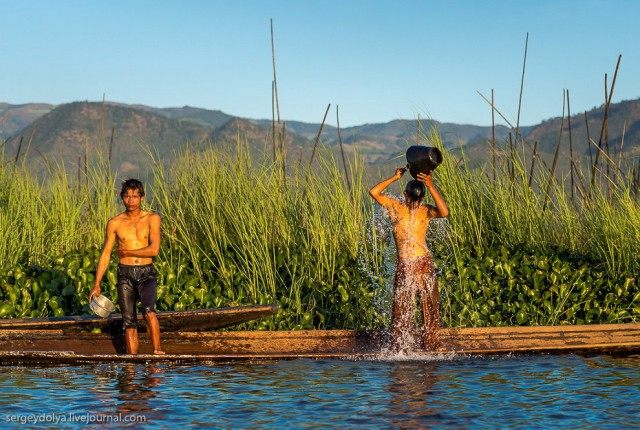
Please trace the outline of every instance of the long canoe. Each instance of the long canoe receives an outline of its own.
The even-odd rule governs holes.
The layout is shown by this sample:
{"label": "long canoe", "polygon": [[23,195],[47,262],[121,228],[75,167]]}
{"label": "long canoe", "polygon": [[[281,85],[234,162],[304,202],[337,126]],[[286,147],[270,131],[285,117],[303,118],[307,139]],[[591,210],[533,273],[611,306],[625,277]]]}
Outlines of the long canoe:
{"label": "long canoe", "polygon": [[[162,332],[213,330],[275,314],[279,308],[276,304],[244,306],[197,310],[171,311],[160,311],[156,313]],[[7,330],[27,330],[31,331],[44,330],[60,330],[66,333],[79,333],[99,329],[103,332],[110,333],[122,333],[122,314],[113,314],[106,318],[88,315],[39,318],[5,319],[0,320],[0,332]],[[142,332],[146,331],[143,315],[137,314],[138,328]]]}
{"label": "long canoe", "polygon": [[[147,335],[140,337],[140,355],[125,355],[121,335],[84,333],[71,335],[59,330],[5,330],[0,332],[0,364],[115,362],[212,362],[236,360],[261,360],[303,358],[322,359],[381,359],[394,356],[387,350],[388,336],[384,331],[322,330],[300,331],[238,331],[216,332],[175,332],[162,334],[162,346],[167,355],[151,355],[152,348]],[[640,324],[599,325],[443,329],[440,333],[441,346],[439,350],[414,352],[402,358],[420,360],[443,356],[468,356],[506,354],[559,353],[607,353],[630,354],[640,353]]]}

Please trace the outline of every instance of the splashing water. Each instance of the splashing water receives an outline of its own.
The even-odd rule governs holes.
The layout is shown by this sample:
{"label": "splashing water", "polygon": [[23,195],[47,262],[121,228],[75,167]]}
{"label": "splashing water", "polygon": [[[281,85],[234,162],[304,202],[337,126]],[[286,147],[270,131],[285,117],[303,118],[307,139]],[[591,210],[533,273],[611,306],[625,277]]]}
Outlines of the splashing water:
{"label": "splashing water", "polygon": [[365,246],[373,252],[378,258],[381,263],[374,268],[370,266],[362,250],[365,247],[360,247],[359,264],[362,273],[366,273],[373,285],[375,293],[374,300],[374,305],[379,314],[383,315],[384,320],[389,321],[391,316],[391,311],[393,303],[393,276],[395,269],[396,253],[396,249],[393,243],[393,233],[389,217],[387,211],[380,206],[375,204],[372,218],[370,220],[371,225],[366,229],[365,242]]}
{"label": "splashing water", "polygon": [[[424,291],[435,287],[435,280],[443,271],[442,266],[435,269],[432,264],[427,276],[406,276],[409,282],[405,282],[406,294],[397,294],[396,301],[399,303],[394,303],[394,276],[396,269],[397,252],[393,236],[393,229],[388,212],[379,205],[375,205],[372,220],[372,228],[367,229],[366,243],[376,254],[381,256],[383,264],[379,267],[377,277],[365,267],[364,258],[360,259],[360,266],[364,273],[368,273],[377,292],[375,298],[375,305],[379,312],[385,316],[385,320],[390,321],[394,306],[399,307],[406,314],[400,316],[406,327],[410,325],[413,329],[397,331],[392,344],[385,346],[382,352],[385,357],[394,360],[415,360],[417,356],[411,352],[423,349],[423,338],[427,338],[428,342],[437,342],[436,333],[424,333],[422,329],[416,328],[424,325],[419,311],[416,319],[416,297],[429,296],[430,291]],[[447,219],[435,219],[430,221],[427,245],[429,249],[434,249],[435,244],[449,243],[448,236],[448,229],[449,225]],[[417,267],[411,267],[411,262],[408,268],[410,273],[421,273],[424,269]],[[418,221],[413,219],[415,213],[411,212],[410,225]],[[427,309],[422,308],[427,316]],[[442,292],[446,296],[446,288]],[[436,306],[440,307],[441,300]]]}

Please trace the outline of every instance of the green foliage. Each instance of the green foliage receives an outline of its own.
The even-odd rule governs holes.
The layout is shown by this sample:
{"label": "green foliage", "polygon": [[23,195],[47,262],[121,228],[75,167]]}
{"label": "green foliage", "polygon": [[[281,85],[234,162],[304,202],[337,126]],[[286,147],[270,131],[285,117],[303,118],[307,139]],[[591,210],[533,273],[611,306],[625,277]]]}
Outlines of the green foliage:
{"label": "green foliage", "polygon": [[471,248],[465,250],[459,260],[459,266],[447,266],[440,277],[446,286],[443,293],[446,297],[443,315],[446,325],[458,327],[479,326],[547,325],[570,324],[615,323],[637,322],[640,318],[640,292],[636,277],[611,278],[605,266],[558,250],[532,252],[521,248],[512,250],[502,247],[498,249],[485,250],[481,256]]}
{"label": "green foliage", "polygon": [[[155,264],[159,273],[157,310],[175,310],[269,303],[280,304],[279,314],[236,327],[242,329],[361,329],[389,326],[389,284],[395,260],[387,224],[381,223],[363,178],[364,167],[356,160],[348,168],[353,188],[348,188],[338,163],[328,151],[318,155],[312,170],[286,161],[285,155],[256,162],[249,155],[241,138],[232,154],[210,150],[183,153],[169,171],[150,154],[154,180],[148,185],[149,208],[162,214],[162,252]],[[595,187],[589,199],[571,200],[560,183],[547,187],[549,175],[541,172],[530,181],[523,163],[514,157],[494,181],[491,176],[471,170],[444,150],[436,132],[424,137],[445,152],[444,161],[433,176],[452,213],[446,221],[433,221],[428,239],[437,261],[443,326],[530,325],[633,322],[640,320],[640,292],[638,285],[640,234],[640,210],[624,180],[606,189]],[[107,220],[121,211],[113,177],[102,158],[72,183],[62,167],[50,167],[50,178],[39,184],[24,168],[3,157],[0,169],[0,318],[89,314],[87,303]],[[115,299],[115,254],[101,288],[110,299]]]}
{"label": "green foliage", "polygon": [[281,311],[275,317],[261,321],[258,328],[268,329],[337,328],[364,328],[381,325],[381,317],[373,304],[375,292],[364,268],[377,273],[378,258],[364,240],[364,226],[372,208],[363,192],[362,169],[357,165],[352,166],[353,192],[348,189],[336,161],[327,152],[318,158],[316,169],[308,172],[302,168],[291,168],[283,175],[282,160],[265,161],[255,166],[244,145],[238,145],[234,154],[224,154],[208,151],[198,154],[186,153],[168,174],[159,162],[154,165],[154,203],[163,217],[165,237],[172,245],[163,249],[162,259],[174,267],[184,261],[190,261],[193,274],[207,294],[212,293],[213,304],[278,303]]}
{"label": "green foliage", "polygon": [[[522,247],[535,251],[547,251],[558,249],[604,263],[610,276],[621,277],[640,272],[640,207],[637,193],[631,186],[632,173],[608,177],[599,170],[604,186],[598,180],[591,188],[577,191],[572,198],[566,184],[541,167],[532,176],[518,149],[511,153],[498,152],[496,164],[489,173],[468,167],[463,152],[462,159],[457,160],[444,150],[438,134],[434,130],[424,137],[433,145],[442,148],[445,154],[443,163],[433,175],[450,209],[448,242],[455,248],[471,247],[481,254],[495,248],[504,247],[511,249]],[[586,184],[590,173],[579,171],[575,174]]]}

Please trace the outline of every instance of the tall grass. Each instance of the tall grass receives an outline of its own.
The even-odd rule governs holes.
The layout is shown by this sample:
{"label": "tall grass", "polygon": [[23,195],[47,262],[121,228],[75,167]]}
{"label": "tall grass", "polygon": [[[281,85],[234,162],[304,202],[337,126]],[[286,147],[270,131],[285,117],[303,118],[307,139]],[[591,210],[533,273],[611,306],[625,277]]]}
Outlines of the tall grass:
{"label": "tall grass", "polygon": [[70,183],[68,174],[62,165],[50,166],[48,179],[41,181],[31,175],[25,166],[16,164],[2,155],[0,159],[0,246],[0,267],[8,267],[19,263],[34,264],[44,264],[71,251],[102,242],[107,219],[115,214],[117,201],[113,192],[114,187],[113,179],[92,167],[87,178],[76,183]]}
{"label": "tall grass", "polygon": [[[246,140],[238,136],[236,147],[221,151],[220,145],[198,152],[187,150],[168,168],[150,153],[153,179],[147,185],[148,207],[162,215],[162,252],[156,263],[159,272],[158,309],[189,309],[258,303],[279,303],[279,315],[250,324],[244,328],[279,329],[304,328],[370,328],[386,326],[388,306],[378,306],[390,297],[388,286],[394,262],[388,222],[382,231],[374,213],[375,205],[365,192],[380,178],[365,178],[365,169],[356,156],[347,166],[351,187],[347,184],[345,172],[329,150],[320,150],[312,167],[303,163],[284,165],[285,150],[258,160],[250,156]],[[440,267],[443,326],[526,324],[550,324],[572,322],[624,321],[637,313],[635,280],[639,269],[640,210],[628,178],[624,175],[596,182],[590,193],[573,198],[561,180],[542,166],[532,171],[522,158],[523,151],[500,151],[495,165],[476,170],[444,149],[437,130],[422,130],[421,141],[440,148],[446,156],[433,176],[451,211],[448,219],[431,225],[430,240]],[[39,183],[23,166],[3,157],[0,172],[0,269],[38,265],[51,268],[51,273],[22,271],[31,279],[12,286],[9,275],[1,275],[6,301],[23,295],[28,282],[47,283],[51,295],[29,304],[11,308],[16,316],[57,314],[86,312],[86,296],[90,288],[97,255],[108,219],[122,211],[114,178],[99,153],[74,182],[62,166],[51,166],[49,178]],[[593,262],[575,269],[563,259],[578,257]],[[115,277],[110,276],[106,292],[114,289]]]}
{"label": "tall grass", "polygon": [[[444,149],[437,130],[422,130],[422,139],[429,145],[439,147],[445,154],[443,164],[435,171],[434,178],[450,209],[450,214],[438,239],[429,241],[439,261],[443,303],[443,324],[452,326],[581,324],[601,322],[634,322],[640,318],[640,294],[638,287],[640,240],[640,211],[631,170],[626,175],[619,168],[608,176],[604,168],[596,169],[600,177],[591,188],[574,193],[565,176],[559,175],[538,160],[536,170],[524,162],[525,147],[513,151],[506,141],[497,151],[493,165],[470,168],[463,150],[459,158]],[[575,176],[581,184],[587,183],[588,172],[576,169]]]}
{"label": "tall grass", "polygon": [[154,163],[154,206],[163,216],[163,231],[172,246],[163,248],[163,258],[178,268],[186,256],[201,280],[211,279],[220,293],[236,302],[279,302],[299,316],[309,318],[321,326],[330,321],[333,326],[341,319],[344,326],[364,326],[364,321],[359,321],[357,307],[370,304],[373,291],[358,274],[358,258],[373,272],[377,272],[379,261],[363,239],[371,208],[365,197],[361,166],[356,163],[350,165],[350,175],[355,186],[350,191],[336,159],[327,150],[317,157],[316,168],[292,167],[283,178],[281,162],[266,159],[255,164],[241,138],[234,153],[222,153],[211,150],[200,153],[185,152],[168,173],[161,163]]}
{"label": "tall grass", "polygon": [[[451,212],[449,219],[452,244],[458,247],[470,246],[480,254],[489,249],[502,246],[512,248],[524,246],[534,251],[541,250],[559,249],[587,257],[606,266],[611,276],[639,273],[640,264],[640,205],[635,201],[629,178],[623,175],[613,179],[606,178],[606,184],[593,186],[590,197],[572,197],[569,189],[563,181],[541,166],[534,173],[533,178],[529,178],[530,170],[522,158],[519,151],[499,151],[497,165],[471,169],[467,164],[463,151],[460,160],[456,159],[444,150],[437,130],[424,131],[424,139],[432,145],[441,148],[446,154],[443,162],[434,175],[445,196]],[[496,179],[489,173],[488,169],[495,169]],[[587,172],[579,172],[583,177]]]}

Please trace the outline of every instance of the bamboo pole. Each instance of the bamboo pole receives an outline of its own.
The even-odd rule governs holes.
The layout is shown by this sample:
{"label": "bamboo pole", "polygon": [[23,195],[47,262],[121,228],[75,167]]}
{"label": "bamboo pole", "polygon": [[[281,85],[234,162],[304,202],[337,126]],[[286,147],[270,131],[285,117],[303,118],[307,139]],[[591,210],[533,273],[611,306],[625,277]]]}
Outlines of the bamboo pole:
{"label": "bamboo pole", "polygon": [[280,114],[278,93],[277,84],[276,64],[275,55],[274,33],[273,30],[273,19],[270,19],[271,37],[272,56],[273,74],[273,86],[275,97],[278,131],[280,139],[280,144],[284,147],[284,125],[281,129],[281,119]]}
{"label": "bamboo pole", "polygon": [[[603,122],[601,128],[600,135],[598,143],[598,147],[602,147],[602,141],[608,119],[608,113],[616,81],[620,63],[622,55],[619,55],[617,63],[615,70],[611,88],[605,101],[605,108]],[[596,151],[596,155],[594,163],[592,164],[592,168],[591,185],[589,195],[591,194],[591,189],[595,184],[595,176],[599,159],[600,151]],[[606,74],[605,79],[606,81]]]}
{"label": "bamboo pole", "polygon": [[273,93],[275,97],[275,102],[277,118],[277,125],[278,135],[280,142],[281,165],[283,185],[286,185],[286,159],[285,136],[285,123],[281,121],[278,92],[276,67],[274,35],[273,26],[273,20],[271,17],[270,22],[271,45],[272,51],[273,80],[272,83]]}
{"label": "bamboo pole", "polygon": [[625,138],[627,121],[625,120],[623,123],[623,127],[621,139],[619,149],[616,153],[616,154],[618,169],[620,169],[620,164],[622,160],[622,155],[624,144],[624,140]]}
{"label": "bamboo pole", "polygon": [[23,157],[22,164],[24,167],[28,156],[35,132],[35,126],[32,130],[30,137],[28,141],[27,148],[26,148],[24,156]]}
{"label": "bamboo pole", "polygon": [[[497,179],[496,164],[496,151],[495,128],[495,113],[494,109],[491,110],[492,116],[492,154],[493,177],[494,183]],[[494,103],[494,90],[492,87],[491,92],[491,105],[495,104]]]}
{"label": "bamboo pole", "polygon": [[532,186],[532,181],[534,173],[535,162],[537,155],[537,147],[538,143],[537,139],[534,143],[534,149],[533,147],[531,166],[528,181],[528,185],[530,189]]}
{"label": "bamboo pole", "polygon": [[584,113],[586,130],[587,136],[587,143],[589,152],[590,162],[590,166],[593,166],[594,161],[593,158],[593,153],[592,148],[590,143],[591,141],[590,132],[589,128],[588,115],[586,111]]}
{"label": "bamboo pole", "polygon": [[285,135],[285,131],[286,123],[282,121],[281,128],[281,143],[280,147],[281,155],[280,153],[282,175],[283,185],[286,185],[286,158]]}
{"label": "bamboo pole", "polygon": [[566,90],[567,110],[568,127],[569,137],[570,166],[570,178],[571,196],[571,200],[574,201],[574,170],[575,166],[574,161],[572,139],[572,131],[571,118],[570,103],[569,90]]}
{"label": "bamboo pole", "polygon": [[276,133],[275,110],[275,84],[273,80],[272,82],[272,134],[273,156],[273,160],[275,163],[276,159]]}
{"label": "bamboo pole", "polygon": [[[517,144],[519,134],[520,134],[519,128],[520,124],[520,117],[521,111],[523,90],[525,74],[527,53],[528,49],[528,40],[529,34],[527,31],[525,44],[524,57],[522,71],[521,84],[520,88],[518,108],[517,115],[516,130],[516,134],[515,138]],[[524,157],[524,144],[523,146],[523,157]],[[523,158],[523,161],[526,165],[526,160]]]}
{"label": "bamboo pole", "polygon": [[[493,103],[493,102],[487,99],[480,91],[476,91],[492,108],[505,122],[514,132],[516,129],[511,123],[501,112]],[[525,136],[520,135],[520,136],[522,140],[528,147],[532,149],[531,144],[523,137]],[[540,160],[545,168],[549,168],[548,167],[542,158],[540,158]]]}
{"label": "bamboo pole", "polygon": [[114,141],[114,138],[115,126],[112,126],[109,148],[108,157],[108,168],[107,175],[110,179],[111,175],[112,153]]}
{"label": "bamboo pole", "polygon": [[316,137],[309,164],[309,170],[311,169],[314,158],[319,140],[326,120],[327,115],[329,111],[331,104],[329,103],[326,109],[323,119]]}
{"label": "bamboo pole", "polygon": [[24,138],[24,136],[21,136],[19,142],[18,147],[14,161],[14,165],[16,165],[20,155],[23,142]]}
{"label": "bamboo pole", "polygon": [[514,154],[512,134],[510,132],[509,134],[509,140],[510,152],[508,170],[510,181],[512,185],[515,180],[515,173],[514,158]]}
{"label": "bamboo pole", "polygon": [[640,160],[639,158],[636,170],[635,183],[635,199],[633,200],[637,200],[638,196],[640,192]]}
{"label": "bamboo pole", "polygon": [[82,157],[78,156],[77,171],[77,176],[78,190],[82,189],[81,188],[82,178],[82,167],[81,158]]}
{"label": "bamboo pole", "polygon": [[84,166],[84,170],[86,185],[88,191],[89,188],[88,165],[88,159],[89,147],[88,140],[85,136],[85,149]]}
{"label": "bamboo pole", "polygon": [[337,104],[336,108],[337,130],[340,147],[345,175],[346,180],[348,188],[350,192],[352,191],[346,161],[343,145],[343,142],[341,136],[341,132],[339,120],[339,109],[338,111],[339,106]]}
{"label": "bamboo pole", "polygon": [[546,211],[547,205],[548,203],[551,186],[555,178],[555,171],[561,143],[564,124],[565,109],[566,95],[566,90],[563,90],[563,108],[562,115],[561,124],[558,143],[555,152],[551,170],[549,180],[546,188],[545,195],[545,201],[543,207],[543,212]]}
{"label": "bamboo pole", "polygon": [[[605,151],[607,156],[606,167],[606,174],[607,178],[611,179],[610,172],[610,164],[608,160],[612,159],[609,146],[608,129],[608,110],[604,112],[607,117],[603,122],[604,131]],[[605,74],[604,88],[605,102],[609,99],[607,92],[607,74]],[[609,198],[611,204],[611,186],[610,181],[607,181],[607,195]]]}
{"label": "bamboo pole", "polygon": [[101,110],[101,125],[100,130],[99,143],[100,153],[103,153],[104,144],[103,139],[104,141],[104,135],[105,113],[105,95],[103,92],[103,96]]}

